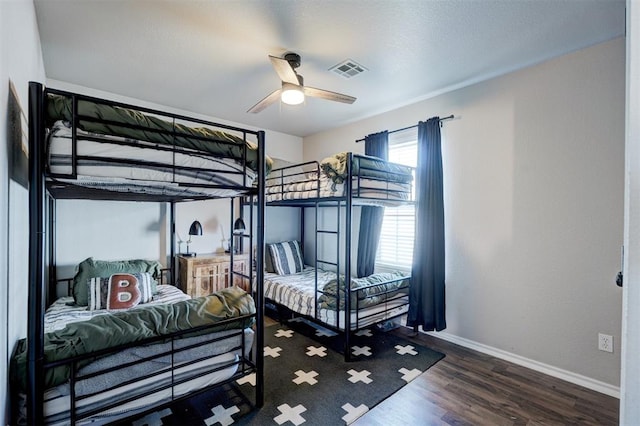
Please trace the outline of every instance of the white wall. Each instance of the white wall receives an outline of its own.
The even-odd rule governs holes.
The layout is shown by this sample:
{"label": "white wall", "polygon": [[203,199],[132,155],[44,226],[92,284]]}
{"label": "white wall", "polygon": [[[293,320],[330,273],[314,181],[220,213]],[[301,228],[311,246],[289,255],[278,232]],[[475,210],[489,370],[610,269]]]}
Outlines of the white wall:
{"label": "white wall", "polygon": [[[624,39],[616,39],[525,69],[336,129],[304,138],[304,160],[319,159],[334,152],[350,150],[362,152],[363,146],[353,141],[373,132],[407,127],[432,116],[457,116],[442,128],[445,202],[447,329],[439,335],[522,363],[614,395],[620,382],[621,291],[613,282],[619,269],[623,230],[625,52]],[[597,333],[614,335],[614,354],[597,351]]]}
{"label": "white wall", "polygon": [[56,242],[58,278],[73,277],[75,266],[79,263],[77,253],[81,253],[84,257],[80,261],[89,256],[104,260],[112,260],[138,258],[161,259],[164,264],[166,260],[165,250],[161,248],[160,242],[164,233],[165,223],[161,219],[166,216],[167,206],[163,203],[147,203],[75,200],[58,200],[57,205],[57,231]]}
{"label": "white wall", "polygon": [[0,321],[3,325],[0,329],[0,355],[3,360],[0,365],[0,424],[7,424],[8,396],[7,364],[17,338],[25,337],[27,324],[28,272],[28,199],[27,190],[9,178],[9,168],[7,128],[7,104],[10,80],[15,84],[23,111],[28,115],[28,80],[44,81],[45,76],[33,2],[29,0],[0,1],[0,143],[4,148],[0,149],[0,247]]}

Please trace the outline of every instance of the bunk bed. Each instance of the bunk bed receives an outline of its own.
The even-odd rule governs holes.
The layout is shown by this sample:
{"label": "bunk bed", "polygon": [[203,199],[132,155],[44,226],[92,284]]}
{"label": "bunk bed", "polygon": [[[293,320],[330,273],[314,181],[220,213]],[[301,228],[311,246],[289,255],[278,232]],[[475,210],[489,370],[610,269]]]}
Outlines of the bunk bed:
{"label": "bunk bed", "polygon": [[[263,405],[263,314],[264,180],[271,162],[265,155],[264,133],[44,87],[32,81],[29,88],[29,181],[30,241],[28,331],[26,339],[19,341],[11,361],[12,387],[21,395],[27,424],[102,424],[148,412],[255,373],[255,407]],[[59,199],[85,199],[158,202],[170,204],[170,247],[169,284],[158,284],[148,265],[136,270],[137,260],[107,263],[119,271],[101,275],[92,257],[81,263],[73,283],[73,297],[56,298],[57,284],[55,258],[55,203]],[[229,198],[234,217],[234,199],[249,197],[258,208],[247,229],[236,236],[256,248],[255,266],[245,275],[230,268],[229,283],[235,274],[252,283],[247,291],[234,286],[206,296],[191,299],[171,284],[175,284],[175,203],[212,198]],[[107,284],[112,291],[114,283],[135,286],[134,304],[129,298],[103,300],[113,311],[105,311],[98,302]]]}
{"label": "bunk bed", "polygon": [[[278,311],[300,316],[344,335],[344,360],[351,360],[351,334],[372,325],[401,316],[408,311],[411,278],[409,274],[397,271],[377,273],[367,277],[354,278],[352,272],[351,249],[353,209],[357,206],[397,206],[413,202],[413,168],[389,162],[376,157],[341,152],[319,162],[313,161],[297,164],[287,164],[273,169],[266,179],[266,194],[267,206],[299,207],[301,211],[301,242],[305,241],[305,212],[312,210],[314,217],[313,253],[311,265],[305,265],[300,241],[287,241],[267,245],[264,289],[267,302],[277,307]],[[333,235],[335,260],[326,258],[326,254],[319,254],[319,240]],[[319,212],[326,208],[334,208],[336,213],[334,225],[328,226],[319,219]]]}

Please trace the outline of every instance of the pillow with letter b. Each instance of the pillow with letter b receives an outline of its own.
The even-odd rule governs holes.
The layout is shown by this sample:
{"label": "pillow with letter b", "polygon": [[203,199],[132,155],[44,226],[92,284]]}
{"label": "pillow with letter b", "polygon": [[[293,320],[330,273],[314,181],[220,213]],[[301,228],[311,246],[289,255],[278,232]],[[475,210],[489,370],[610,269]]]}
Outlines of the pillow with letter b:
{"label": "pillow with letter b", "polygon": [[87,292],[88,294],[88,310],[95,310],[100,309],[115,310],[128,309],[136,306],[142,303],[148,303],[152,298],[152,293],[151,284],[152,278],[150,273],[138,273],[134,274],[122,273],[113,274],[108,278],[102,278],[98,277],[89,279]]}
{"label": "pillow with letter b", "polygon": [[[161,266],[159,262],[140,259],[116,261],[106,261],[96,260],[90,257],[79,264],[77,272],[73,279],[72,285],[72,289],[74,300],[77,305],[84,306],[88,305],[87,284],[87,280],[98,277],[107,278],[113,274],[126,273],[130,274],[141,273],[151,273],[153,277],[158,278],[161,272]],[[152,286],[155,294],[156,284],[154,279]]]}

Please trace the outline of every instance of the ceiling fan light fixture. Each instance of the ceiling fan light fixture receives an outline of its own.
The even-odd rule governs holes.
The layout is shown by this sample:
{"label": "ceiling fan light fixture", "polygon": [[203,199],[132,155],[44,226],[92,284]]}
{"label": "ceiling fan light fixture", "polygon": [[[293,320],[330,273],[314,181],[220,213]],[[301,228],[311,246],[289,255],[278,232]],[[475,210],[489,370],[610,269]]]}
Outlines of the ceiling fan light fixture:
{"label": "ceiling fan light fixture", "polygon": [[283,82],[282,86],[281,95],[281,99],[283,103],[290,105],[296,105],[300,104],[305,101],[305,96],[303,91],[300,86],[289,83]]}
{"label": "ceiling fan light fixture", "polygon": [[272,65],[282,83],[281,88],[277,89],[272,92],[249,109],[247,113],[257,113],[276,102],[280,99],[282,103],[290,105],[297,105],[303,103],[307,96],[317,98],[349,104],[355,103],[356,98],[348,95],[321,89],[305,86],[302,76],[296,73],[295,69],[300,66],[300,56],[294,53],[286,53],[283,58],[268,55]]}

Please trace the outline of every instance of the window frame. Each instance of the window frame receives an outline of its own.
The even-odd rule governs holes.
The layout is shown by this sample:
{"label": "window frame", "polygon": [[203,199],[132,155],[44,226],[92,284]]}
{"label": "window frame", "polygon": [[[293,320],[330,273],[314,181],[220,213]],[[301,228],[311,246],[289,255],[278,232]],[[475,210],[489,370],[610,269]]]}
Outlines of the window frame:
{"label": "window frame", "polygon": [[[382,227],[376,255],[375,266],[376,271],[382,272],[399,270],[401,271],[410,272],[412,267],[412,258],[410,262],[399,263],[397,255],[400,253],[410,253],[411,259],[413,255],[413,244],[415,237],[415,203],[408,203],[397,207],[385,207],[385,216]],[[408,165],[415,168],[417,164],[417,128],[412,128],[397,132],[389,135],[389,161]],[[396,238],[391,241],[383,236],[389,234],[389,230],[384,228],[395,228],[396,232],[402,224],[398,222],[409,216],[412,216],[412,223],[408,226],[413,230],[400,236],[396,233]],[[404,154],[404,158],[398,158],[397,153],[393,150],[399,150],[404,148],[409,148],[414,150],[408,154]],[[408,238],[411,242],[410,250],[398,250],[397,248],[400,243],[406,244]],[[387,245],[391,245],[396,248],[386,250],[389,252],[385,257],[384,249]],[[413,197],[415,200],[415,174],[414,172],[413,193]],[[395,253],[391,256],[389,253]],[[388,220],[392,221],[391,225]]]}

